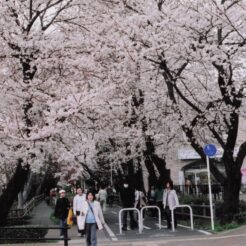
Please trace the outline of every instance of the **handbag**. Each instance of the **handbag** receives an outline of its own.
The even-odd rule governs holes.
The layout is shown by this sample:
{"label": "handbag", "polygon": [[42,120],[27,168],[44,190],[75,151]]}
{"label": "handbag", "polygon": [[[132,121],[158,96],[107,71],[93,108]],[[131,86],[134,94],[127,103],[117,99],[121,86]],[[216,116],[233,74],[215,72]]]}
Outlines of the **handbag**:
{"label": "handbag", "polygon": [[82,227],[84,231],[84,224],[85,220],[81,217],[83,216],[78,216],[77,219],[77,223],[79,230],[82,230]]}
{"label": "handbag", "polygon": [[[89,208],[93,214],[95,218],[95,215],[93,209],[88,201],[87,203],[89,207]],[[96,222],[96,229],[98,229],[98,226]]]}
{"label": "handbag", "polygon": [[71,208],[70,207],[68,214],[67,221],[67,225],[73,225],[73,212]]}

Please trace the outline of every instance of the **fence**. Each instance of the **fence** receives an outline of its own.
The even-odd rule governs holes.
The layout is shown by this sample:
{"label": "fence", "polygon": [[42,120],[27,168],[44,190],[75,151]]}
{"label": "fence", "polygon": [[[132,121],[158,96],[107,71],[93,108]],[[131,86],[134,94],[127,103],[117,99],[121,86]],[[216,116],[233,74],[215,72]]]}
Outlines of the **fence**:
{"label": "fence", "polygon": [[[16,242],[20,243],[21,242],[36,242],[55,241],[61,240],[64,242],[64,246],[68,246],[68,241],[72,239],[68,238],[68,229],[70,229],[70,227],[64,227],[64,237],[62,238],[54,238],[56,237],[50,238],[45,238],[44,235],[39,237],[36,237],[34,236],[38,234],[32,233],[32,236],[34,237],[20,237],[16,236],[19,234],[15,233],[15,232],[17,229],[19,233],[20,230],[26,230],[31,231],[29,230],[36,231],[36,232],[41,230],[45,231],[50,230],[59,230],[62,228],[58,227],[0,227],[0,244],[4,244],[7,242]],[[6,236],[6,234],[10,234],[10,236]],[[11,233],[9,233],[9,231],[14,231]]]}
{"label": "fence", "polygon": [[36,196],[31,199],[31,200],[26,203],[22,209],[12,209],[10,210],[8,215],[8,219],[20,219],[27,215],[44,197],[43,193],[42,195]]}
{"label": "fence", "polygon": [[[208,195],[208,185],[206,184],[202,184],[204,185],[175,185],[175,191],[176,189],[177,193],[182,194],[198,196],[199,197],[203,195]],[[218,184],[214,184],[211,186],[213,197],[215,200],[220,199],[222,199],[224,191],[224,187]]]}
{"label": "fence", "polygon": [[[210,205],[207,205],[203,203],[202,205],[194,204],[190,204],[188,205],[192,208],[193,212],[193,217],[204,219],[208,219],[212,218],[210,216]],[[176,212],[176,214],[188,216],[190,214],[185,212],[184,213],[183,209],[182,207],[180,212]],[[214,217],[215,219],[215,206],[213,203],[213,207]],[[196,213],[197,210],[200,210],[200,213]]]}

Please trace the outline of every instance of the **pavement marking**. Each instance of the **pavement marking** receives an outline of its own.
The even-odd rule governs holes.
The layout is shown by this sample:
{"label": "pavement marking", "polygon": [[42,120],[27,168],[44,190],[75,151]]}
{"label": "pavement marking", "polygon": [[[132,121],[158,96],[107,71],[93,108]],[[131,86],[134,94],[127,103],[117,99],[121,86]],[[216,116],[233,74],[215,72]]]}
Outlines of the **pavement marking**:
{"label": "pavement marking", "polygon": [[207,231],[201,230],[197,230],[197,231],[206,235],[212,235],[214,234]]}
{"label": "pavement marking", "polygon": [[190,226],[186,226],[184,225],[178,224],[179,227],[188,228],[186,229],[191,229],[191,227]]}
{"label": "pavement marking", "polygon": [[111,237],[112,241],[118,241],[117,237],[116,236],[107,224],[105,222],[104,226],[106,230],[110,237]]}
{"label": "pavement marking", "polygon": [[[166,228],[167,230],[167,226],[165,226],[161,225],[161,228]],[[159,224],[158,223],[154,224],[158,227],[159,227]]]}
{"label": "pavement marking", "polygon": [[144,226],[143,227],[144,229],[148,229],[148,230],[152,228],[142,225]]}
{"label": "pavement marking", "polygon": [[[212,235],[214,234],[207,231],[194,229],[195,230],[203,234],[208,235]],[[188,228],[186,229],[191,229],[191,227],[179,224],[178,225],[179,227]]]}
{"label": "pavement marking", "polygon": [[110,212],[114,214],[117,215],[117,212],[115,211],[112,211]]}
{"label": "pavement marking", "polygon": [[150,235],[150,238],[155,238],[158,237],[156,238],[165,237],[174,237],[174,234],[160,233],[162,234],[156,234]]}

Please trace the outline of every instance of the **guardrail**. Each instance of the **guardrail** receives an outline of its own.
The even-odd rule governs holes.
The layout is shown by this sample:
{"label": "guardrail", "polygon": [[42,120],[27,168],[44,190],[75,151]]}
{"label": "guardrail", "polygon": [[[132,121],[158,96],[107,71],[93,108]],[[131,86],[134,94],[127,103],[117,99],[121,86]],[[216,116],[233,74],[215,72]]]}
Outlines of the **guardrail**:
{"label": "guardrail", "polygon": [[190,212],[191,229],[192,230],[194,230],[193,216],[193,212],[191,206],[187,205],[177,205],[175,206],[170,209],[171,211],[172,228],[172,231],[175,231],[174,220],[174,209],[179,208],[185,207],[189,208]]}
{"label": "guardrail", "polygon": [[[4,237],[4,231],[3,234],[3,238],[1,235],[0,240],[0,245],[2,240],[4,242],[22,241],[27,242],[38,241],[42,242],[41,241],[45,242],[46,241],[55,241],[60,240],[64,241],[64,246],[68,246],[68,241],[72,239],[70,238],[68,238],[68,229],[70,229],[70,227],[64,227],[61,229],[64,229],[64,236],[63,238],[57,237],[58,238],[53,237],[47,238],[22,238],[16,237],[18,238],[12,237]],[[0,231],[3,230],[24,230],[30,229],[39,230],[49,230],[53,229],[55,230],[59,230],[62,228],[60,227],[0,227]]]}
{"label": "guardrail", "polygon": [[[204,195],[208,195],[208,184],[203,184],[197,185],[194,184],[190,185],[174,185],[174,188],[178,194],[183,194],[197,196],[199,197]],[[222,199],[224,191],[224,187],[222,185],[216,184],[212,184],[211,189],[212,187],[212,193],[215,200],[219,200]]]}
{"label": "guardrail", "polygon": [[41,195],[37,196],[36,196],[31,199],[31,200],[26,203],[22,209],[12,209],[10,210],[8,215],[8,219],[20,219],[22,218],[30,212],[44,197],[44,194]]}
{"label": "guardrail", "polygon": [[142,233],[141,228],[141,224],[140,211],[136,208],[124,208],[120,210],[119,213],[119,231],[121,235],[122,233],[122,220],[121,215],[123,211],[136,211],[138,214],[138,221],[139,231],[140,235]]}
{"label": "guardrail", "polygon": [[[195,210],[193,213],[193,217],[195,217],[203,219],[209,219],[211,218],[210,213],[210,209],[209,211],[210,205],[207,205],[204,203],[200,205],[198,204],[190,204],[190,205],[193,210],[197,208],[201,208],[202,209],[201,214],[195,214]],[[176,214],[185,215],[189,215],[188,213],[180,212],[176,212]],[[213,208],[214,216],[214,218],[216,214],[215,213],[215,204],[213,204]]]}
{"label": "guardrail", "polygon": [[143,226],[144,228],[143,221],[143,212],[145,209],[152,208],[152,209],[154,208],[158,210],[159,225],[159,229],[161,229],[161,212],[159,207],[157,206],[146,206],[142,207],[140,211],[140,214],[141,218],[140,216],[141,228],[141,233],[143,230]]}

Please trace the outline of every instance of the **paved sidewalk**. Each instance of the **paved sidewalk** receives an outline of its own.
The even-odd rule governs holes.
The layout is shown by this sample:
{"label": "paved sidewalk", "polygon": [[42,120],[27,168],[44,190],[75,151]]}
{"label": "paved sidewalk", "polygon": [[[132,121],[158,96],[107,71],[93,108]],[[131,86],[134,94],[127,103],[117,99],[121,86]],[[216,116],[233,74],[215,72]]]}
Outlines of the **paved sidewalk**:
{"label": "paved sidewalk", "polygon": [[[211,235],[206,235],[199,233],[195,233],[187,229],[178,228],[177,232],[171,232],[164,228],[160,230],[152,228],[151,230],[145,229],[143,234],[138,234],[138,230],[124,232],[124,235],[119,235],[118,230],[118,223],[116,223],[117,213],[119,208],[115,207],[107,210],[105,216],[106,221],[114,234],[115,234],[115,241],[112,241],[112,238],[106,230],[98,231],[98,246],[174,246],[230,246],[245,246],[246,236],[246,226],[225,232]],[[52,226],[49,217],[52,211],[43,201],[33,211],[33,217],[30,222],[37,224],[48,226]],[[72,240],[69,241],[69,246],[81,246],[86,245],[85,239],[77,236],[77,227],[73,225],[69,231],[69,236]],[[3,244],[1,245],[20,246],[60,246],[64,245],[64,241],[59,241],[52,243],[40,243],[42,242],[23,244]],[[46,236],[47,237],[58,237],[59,233],[59,230],[50,230]],[[145,222],[146,227],[155,225],[152,223],[151,225],[147,223],[148,219]]]}
{"label": "paved sidewalk", "polygon": [[[246,226],[224,233],[216,234],[208,236],[198,236],[184,237],[180,237],[161,239],[152,239],[140,240],[122,241],[114,242],[107,240],[98,240],[98,246],[209,246],[245,246],[246,234]],[[41,244],[43,243],[31,244],[13,244],[10,246],[58,246],[65,245],[60,241],[56,243],[49,243]],[[69,246],[76,246],[80,245],[82,246],[86,245],[84,240],[80,241],[72,240],[69,242]],[[8,244],[3,244],[6,245]]]}
{"label": "paved sidewalk", "polygon": [[49,226],[54,226],[54,224],[51,219],[50,221],[50,216],[53,211],[53,210],[50,206],[49,207],[45,201],[42,201],[32,210],[31,215],[31,219],[29,220],[29,224],[32,225],[40,225],[48,227]]}

